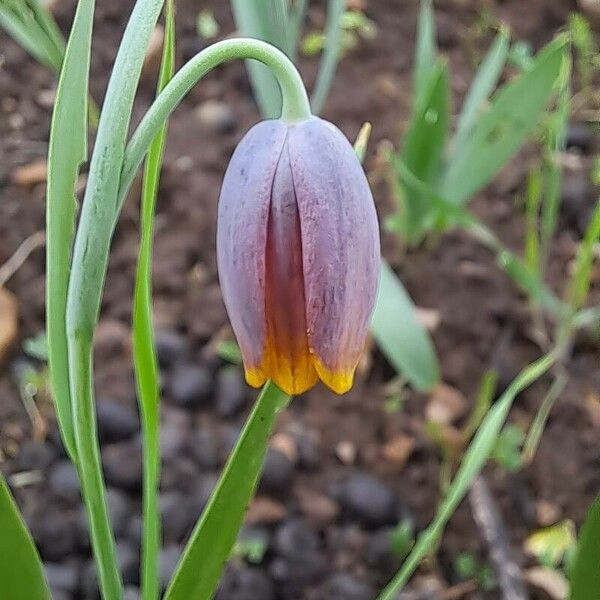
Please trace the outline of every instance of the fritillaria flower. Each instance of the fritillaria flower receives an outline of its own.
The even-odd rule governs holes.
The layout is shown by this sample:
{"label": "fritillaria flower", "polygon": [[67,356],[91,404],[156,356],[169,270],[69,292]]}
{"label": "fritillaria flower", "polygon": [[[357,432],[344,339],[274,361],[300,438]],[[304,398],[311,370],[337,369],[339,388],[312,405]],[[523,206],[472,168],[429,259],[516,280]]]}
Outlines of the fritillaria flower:
{"label": "fritillaria flower", "polygon": [[248,384],[258,387],[270,378],[287,394],[298,394],[312,387],[319,379],[335,392],[343,393],[351,387],[355,369],[363,349],[376,294],[379,275],[380,249],[378,226],[373,200],[364,172],[349,142],[333,124],[316,117],[290,124],[280,120],[264,121],[253,127],[236,148],[224,178],[219,204],[217,244],[219,274],[224,300],[241,350]]}

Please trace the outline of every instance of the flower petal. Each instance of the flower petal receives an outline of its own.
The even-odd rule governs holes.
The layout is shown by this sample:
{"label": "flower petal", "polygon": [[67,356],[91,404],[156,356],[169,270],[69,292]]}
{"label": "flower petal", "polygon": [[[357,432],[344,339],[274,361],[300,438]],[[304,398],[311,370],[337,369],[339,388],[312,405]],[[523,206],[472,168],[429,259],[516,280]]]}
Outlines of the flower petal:
{"label": "flower petal", "polygon": [[301,226],[305,296],[309,347],[315,356],[314,365],[322,381],[336,392],[343,393],[351,387],[354,372],[364,346],[377,289],[380,265],[380,245],[377,218],[370,189],[362,168],[349,142],[334,125],[315,117],[291,127],[287,144],[289,151]]}
{"label": "flower petal", "polygon": [[318,379],[308,347],[305,307],[301,233],[298,211],[287,149],[285,144],[273,183],[267,240],[266,291],[267,346],[263,370],[287,394],[299,394],[314,386]]}
{"label": "flower petal", "polygon": [[265,291],[267,231],[273,180],[287,133],[287,127],[282,121],[264,121],[253,127],[242,140],[235,150],[225,175],[219,200],[217,236],[217,255],[220,283],[225,304],[243,357],[248,383],[257,387],[263,384],[267,377],[261,367],[266,341]]}

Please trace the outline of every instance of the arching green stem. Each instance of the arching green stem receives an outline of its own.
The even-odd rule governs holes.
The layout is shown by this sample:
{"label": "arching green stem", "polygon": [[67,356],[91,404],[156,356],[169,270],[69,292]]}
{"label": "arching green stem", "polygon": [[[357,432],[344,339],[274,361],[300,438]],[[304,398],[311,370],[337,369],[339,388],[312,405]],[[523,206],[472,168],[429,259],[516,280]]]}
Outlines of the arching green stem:
{"label": "arching green stem", "polygon": [[289,122],[299,121],[311,117],[309,100],[301,77],[296,68],[283,52],[262,41],[248,38],[235,38],[216,43],[200,52],[182,67],[152,104],[139,125],[126,149],[121,176],[116,219],[128,189],[154,137],[169,116],[198,81],[211,70],[222,63],[236,59],[254,59],[263,63],[272,70],[281,88],[283,100],[282,119]]}

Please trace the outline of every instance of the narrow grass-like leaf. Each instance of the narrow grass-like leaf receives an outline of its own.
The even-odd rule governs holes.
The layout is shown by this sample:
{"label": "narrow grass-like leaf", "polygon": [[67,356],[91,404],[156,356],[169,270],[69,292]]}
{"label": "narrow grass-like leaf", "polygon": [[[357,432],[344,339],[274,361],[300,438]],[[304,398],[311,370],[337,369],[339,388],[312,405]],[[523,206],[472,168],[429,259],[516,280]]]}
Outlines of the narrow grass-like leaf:
{"label": "narrow grass-like leaf", "polygon": [[575,557],[570,572],[570,589],[569,600],[591,600],[597,598],[600,587],[600,560],[598,550],[598,541],[600,537],[600,496],[598,496],[590,508],[579,534]]}
{"label": "narrow grass-like leaf", "polygon": [[433,345],[427,331],[418,321],[413,303],[399,280],[389,265],[383,261],[378,295],[371,326],[372,332],[380,348],[394,368],[401,374],[417,389],[423,391],[431,389],[439,380],[439,366]]}
{"label": "narrow grass-like leaf", "polygon": [[302,24],[306,16],[306,12],[308,7],[308,0],[295,0],[290,8],[288,27],[288,38],[290,47],[290,51],[288,55],[293,62],[296,62]]}
{"label": "narrow grass-like leaf", "polygon": [[58,420],[64,445],[72,459],[76,459],[76,450],[69,383],[68,351],[65,322],[67,297],[76,208],[75,186],[81,164],[87,159],[87,106],[90,54],[94,9],[94,0],[81,0],[78,5],[65,54],[63,69],[59,78],[49,140],[46,216],[47,244],[46,266],[47,284],[46,291],[47,329],[50,375]]}
{"label": "narrow grass-like leaf", "polygon": [[530,69],[502,88],[493,98],[489,109],[480,119],[473,133],[461,147],[454,148],[454,153],[440,187],[446,198],[456,203],[464,203],[489,182],[515,153],[535,127],[538,117],[551,96],[556,80],[560,72],[566,45],[565,36],[560,36],[541,52]]}
{"label": "narrow grass-like leaf", "polygon": [[341,21],[346,5],[346,0],[328,0],[327,21],[325,32],[325,38],[323,54],[320,65],[316,83],[311,99],[311,106],[314,114],[319,114],[322,110],[324,104],[331,87],[338,62],[340,53]]}
{"label": "narrow grass-like leaf", "polygon": [[6,29],[22,47],[41,63],[49,67],[58,73],[61,67],[65,43],[52,17],[45,8],[39,5],[38,0],[13,0],[0,4],[0,25]]}
{"label": "narrow grass-like leaf", "polygon": [[123,591],[116,557],[115,543],[107,508],[97,432],[93,379],[93,337],[98,318],[108,261],[109,248],[118,204],[118,195],[126,137],[128,132],[134,98],[149,40],[162,9],[163,0],[138,0],[134,8],[122,39],[107,89],[90,166],[87,185],[74,247],[66,313],[70,386],[74,428],[81,485],[90,525],[91,540],[103,595],[107,600],[121,600]]}
{"label": "narrow grass-like leaf", "polygon": [[540,169],[535,167],[530,171],[527,182],[525,201],[525,216],[526,220],[525,231],[525,261],[528,269],[533,273],[540,274],[540,242],[538,229],[538,225],[540,214],[540,207],[542,195],[542,178]]}
{"label": "narrow grass-like leaf", "polygon": [[522,455],[522,462],[526,464],[530,462],[534,457],[549,416],[556,401],[566,386],[568,379],[565,373],[560,373],[556,378],[546,394],[537,412],[528,432],[524,445]]}
{"label": "narrow grass-like leaf", "polygon": [[1,598],[8,600],[51,600],[51,596],[45,579],[41,560],[16,504],[4,479],[0,473],[0,574]]}
{"label": "narrow grass-like leaf", "polygon": [[481,471],[494,448],[499,435],[515,398],[520,392],[542,376],[555,363],[556,355],[550,353],[524,369],[511,384],[489,411],[480,426],[464,456],[460,466],[434,518],[428,527],[420,534],[414,547],[397,574],[381,594],[377,600],[395,600],[402,589],[425,556],[436,547],[445,526],[468,491],[473,481]]}
{"label": "narrow grass-like leaf", "polygon": [[232,452],[209,502],[193,532],[163,600],[211,600],[227,559],[234,545],[249,502],[255,490],[265,454],[269,435],[278,412],[287,404],[290,398],[269,381],[263,389]]}
{"label": "narrow grass-like leaf", "polygon": [[[281,34],[274,30],[272,16],[269,3],[264,0],[230,0],[236,24],[240,35],[261,40],[277,45]],[[274,77],[266,66],[254,60],[250,60],[246,63],[252,86],[253,93],[263,118],[278,118],[281,113],[282,98],[280,90]],[[274,0],[282,3],[285,0]]]}
{"label": "narrow grass-like leaf", "polygon": [[496,86],[507,60],[509,48],[509,36],[506,30],[502,29],[482,62],[466,96],[458,121],[457,129],[453,141],[453,146],[458,149],[470,135],[491,94]]}
{"label": "narrow grass-like leaf", "polygon": [[598,200],[583,239],[579,246],[574,270],[569,285],[567,296],[567,300],[573,312],[575,312],[581,308],[587,297],[589,290],[593,264],[595,257],[594,249],[600,240],[600,200]]}
{"label": "narrow grass-like leaf", "polygon": [[437,60],[436,34],[434,16],[431,0],[422,0],[418,19],[416,45],[415,50],[415,63],[413,77],[413,93],[414,101],[418,103],[425,92],[430,80],[431,71]]}
{"label": "narrow grass-like leaf", "polygon": [[[141,592],[143,600],[156,600],[159,595],[159,581],[160,517],[158,507],[158,489],[160,477],[160,405],[158,366],[152,320],[152,261],[155,205],[158,192],[167,128],[166,122],[150,146],[145,166],[140,209],[140,243],[133,299],[133,356],[138,400],[140,408],[144,447],[143,458],[143,513],[141,571]],[[157,89],[158,94],[173,76],[175,65],[175,28],[173,0],[167,0],[166,8],[164,45]]]}
{"label": "narrow grass-like leaf", "polygon": [[[400,156],[409,169],[422,181],[434,188],[439,178],[442,158],[447,137],[449,116],[448,95],[448,74],[446,64],[439,60],[430,72],[430,76],[416,104],[403,144]],[[431,226],[433,214],[429,197],[406,183],[402,196],[403,201],[399,218],[401,230],[410,243],[417,243]]]}

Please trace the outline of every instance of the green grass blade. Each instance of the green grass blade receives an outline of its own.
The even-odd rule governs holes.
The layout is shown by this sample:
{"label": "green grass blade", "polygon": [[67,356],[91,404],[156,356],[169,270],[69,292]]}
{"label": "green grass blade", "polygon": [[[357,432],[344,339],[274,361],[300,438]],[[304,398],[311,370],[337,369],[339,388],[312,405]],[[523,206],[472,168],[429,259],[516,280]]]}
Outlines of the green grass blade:
{"label": "green grass blade", "polygon": [[32,11],[36,22],[44,33],[49,41],[55,47],[55,56],[62,61],[65,49],[65,42],[61,32],[57,24],[49,10],[37,0],[26,0]]}
{"label": "green grass blade", "polygon": [[15,12],[4,6],[0,5],[0,25],[9,32],[14,39],[29,53],[37,60],[41,63],[51,68],[57,73],[60,71],[62,60],[62,53],[58,52],[56,46],[53,41],[41,27],[31,18],[24,14]]}
{"label": "green grass blade", "polygon": [[58,421],[65,446],[72,459],[76,458],[76,450],[69,383],[68,351],[65,323],[67,298],[76,209],[75,188],[80,166],[87,158],[87,107],[90,53],[94,8],[94,0],[82,0],[78,5],[65,54],[64,67],[59,78],[49,140],[46,222],[47,240],[46,270],[47,276],[46,300],[47,312],[47,330],[50,374]]}
{"label": "green grass blade", "polygon": [[436,34],[434,16],[431,0],[422,0],[420,10],[418,21],[415,54],[415,63],[413,77],[413,97],[415,102],[419,103],[422,96],[425,92],[429,82],[432,68],[437,61],[437,55]]}
{"label": "green grass blade", "polygon": [[290,50],[289,56],[292,61],[296,62],[301,30],[303,23],[305,19],[308,6],[308,0],[296,0],[291,6],[290,11],[288,29],[288,35]]}
{"label": "green grass blade", "polygon": [[520,392],[542,376],[554,363],[557,357],[550,353],[524,369],[501,396],[485,417],[467,450],[446,495],[433,520],[427,528],[419,537],[410,554],[395,577],[376,600],[395,600],[402,589],[423,559],[435,547],[447,523],[468,491],[473,481],[481,471],[494,448],[499,435],[515,398]]}
{"label": "green grass blade", "polygon": [[497,84],[508,57],[509,45],[509,36],[507,31],[503,29],[499,33],[490,49],[482,62],[464,101],[462,110],[458,120],[457,130],[452,143],[455,148],[460,148],[472,132],[477,121],[490,96]]}
{"label": "green grass blade", "polygon": [[163,600],[211,600],[226,562],[235,542],[249,502],[255,490],[266,451],[269,435],[278,413],[290,399],[272,383],[267,383],[263,389],[228,460],[210,500],[193,532]]}
{"label": "green grass blade", "polygon": [[341,19],[346,6],[346,0],[329,0],[327,12],[327,22],[325,30],[325,36],[324,49],[314,90],[311,99],[311,106],[314,114],[320,114],[331,87],[340,55]]}
{"label": "green grass blade", "polygon": [[[157,196],[167,128],[166,122],[152,143],[148,153],[145,165],[140,212],[141,238],[135,280],[133,304],[133,356],[138,400],[140,407],[144,449],[143,456],[144,483],[143,488],[143,511],[141,571],[141,593],[143,600],[157,600],[160,591],[159,584],[160,517],[158,507],[158,489],[160,477],[160,400],[158,367],[152,321],[152,261],[155,205]],[[157,89],[158,94],[173,76],[175,65],[175,30],[173,0],[167,0],[166,8],[164,45]]]}
{"label": "green grass blade", "polygon": [[9,600],[52,600],[45,578],[41,561],[32,539],[19,512],[16,504],[4,479],[0,473],[0,580],[2,598]]}
{"label": "green grass blade", "polygon": [[505,85],[493,98],[490,108],[480,119],[472,134],[463,146],[454,148],[454,154],[448,167],[440,187],[445,197],[456,203],[463,203],[490,182],[499,171],[517,151],[535,127],[539,115],[549,100],[560,71],[566,47],[565,37],[561,36],[551,43],[539,54],[531,68],[513,81]]}
{"label": "green grass blade", "polygon": [[[423,182],[434,188],[439,178],[444,148],[447,140],[449,117],[448,84],[448,71],[445,63],[438,61],[430,72],[430,76],[415,108],[404,140],[400,157],[409,169]],[[402,208],[399,217],[400,229],[410,243],[417,243],[431,226],[433,219],[429,197],[410,185],[405,184],[402,196]]]}
{"label": "green grass blade", "polygon": [[598,551],[598,541],[600,537],[600,496],[598,496],[590,508],[579,534],[575,556],[570,573],[570,589],[569,600],[590,600],[597,598],[600,587],[600,563]]}
{"label": "green grass blade", "polygon": [[[274,31],[272,17],[270,13],[268,3],[264,0],[231,0],[231,5],[238,31],[241,36],[259,39],[276,45],[280,36],[280,32]],[[246,64],[252,87],[253,93],[263,118],[279,118],[281,113],[282,99],[280,90],[275,79],[269,69],[257,61],[249,60]]]}
{"label": "green grass blade", "polygon": [[379,290],[371,326],[372,333],[385,356],[398,372],[407,378],[416,389],[423,391],[431,389],[439,380],[439,367],[433,344],[427,332],[417,319],[413,303],[399,280],[389,265],[383,261]]}
{"label": "green grass blade", "polygon": [[528,177],[526,190],[525,205],[526,231],[525,229],[525,260],[527,267],[531,273],[540,274],[540,240],[538,230],[538,225],[542,195],[542,178],[540,168],[534,167],[530,172]]}
{"label": "green grass blade", "polygon": [[600,240],[600,200],[598,200],[583,239],[579,247],[576,259],[574,272],[569,283],[569,287],[567,293],[567,300],[573,312],[578,311],[584,303],[587,297],[589,290],[593,264],[595,258],[594,249]]}

